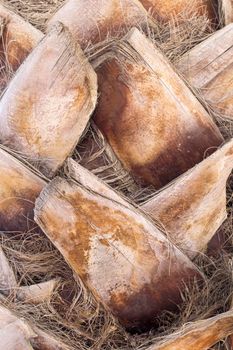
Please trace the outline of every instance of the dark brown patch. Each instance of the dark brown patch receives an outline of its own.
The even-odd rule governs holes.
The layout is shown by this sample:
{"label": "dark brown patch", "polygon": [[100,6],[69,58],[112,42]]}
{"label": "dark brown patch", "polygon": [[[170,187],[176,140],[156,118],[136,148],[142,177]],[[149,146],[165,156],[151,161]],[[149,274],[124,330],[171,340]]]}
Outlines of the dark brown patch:
{"label": "dark brown patch", "polygon": [[171,265],[171,270],[163,271],[163,277],[160,281],[156,278],[157,270],[154,274],[155,278],[150,285],[146,284],[138,291],[132,291],[132,293],[112,293],[111,300],[109,305],[114,314],[117,316],[124,327],[131,331],[138,331],[136,330],[145,331],[155,325],[162,311],[176,311],[182,299],[179,291],[183,290],[185,285],[193,283],[196,278],[200,281],[200,276],[194,270],[180,267],[175,260],[171,259],[170,263]]}
{"label": "dark brown patch", "polygon": [[[126,169],[143,185],[151,184],[158,189],[162,187],[203,160],[206,155],[206,150],[210,155],[222,142],[222,138],[216,130],[216,126],[208,120],[204,120],[200,111],[193,111],[192,122],[194,126],[188,129],[179,113],[178,106],[170,102],[169,96],[165,94],[162,86],[157,77],[141,64],[129,64],[123,58],[119,64],[115,59],[110,61],[102,66],[98,73],[99,85],[101,94],[94,119],[97,125],[106,137],[118,157]],[[168,111],[163,107],[169,104]]]}
{"label": "dark brown patch", "polygon": [[6,199],[4,201],[4,209],[0,208],[0,231],[8,232],[9,231],[24,232],[29,230],[35,225],[34,220],[34,204],[36,199],[40,193],[40,191],[36,192],[36,193],[29,189],[24,191],[22,189],[20,192],[15,189],[15,191],[12,191],[12,198]]}

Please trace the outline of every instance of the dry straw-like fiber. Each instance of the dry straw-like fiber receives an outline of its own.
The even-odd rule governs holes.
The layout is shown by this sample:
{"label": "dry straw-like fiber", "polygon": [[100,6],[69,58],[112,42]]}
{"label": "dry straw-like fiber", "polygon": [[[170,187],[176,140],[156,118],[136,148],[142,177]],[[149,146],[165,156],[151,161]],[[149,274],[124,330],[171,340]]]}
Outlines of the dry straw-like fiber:
{"label": "dry straw-like fiber", "polygon": [[[207,274],[207,280],[203,289],[198,286],[187,286],[182,295],[184,303],[177,315],[166,312],[161,316],[159,327],[148,333],[137,335],[128,335],[115,320],[94,298],[85,288],[79,279],[73,276],[72,272],[59,253],[45,236],[36,228],[26,233],[9,235],[5,233],[0,233],[1,245],[19,284],[25,286],[43,282],[59,277],[59,283],[51,300],[35,306],[22,302],[15,301],[15,295],[13,290],[7,299],[1,299],[1,303],[47,332],[64,342],[70,350],[100,349],[107,350],[119,349],[124,350],[145,350],[157,340],[166,340],[166,337],[185,323],[210,317],[218,312],[227,311],[231,302],[232,284],[232,254],[233,250],[232,227],[232,202],[231,195],[233,187],[232,177],[229,178],[227,189],[228,219],[221,227],[218,236],[222,238],[224,250],[219,254],[197,257],[195,261],[201,270]],[[105,179],[109,184],[138,203],[143,203],[153,192],[153,188],[142,189],[136,185],[131,177],[125,172],[109,150],[107,142],[93,125],[88,130],[82,141],[77,148],[74,157],[101,177]],[[157,44],[170,60],[174,62],[187,51],[208,36],[212,30],[209,21],[203,16],[198,17],[194,16],[178,26],[179,19],[175,18],[168,24],[154,23],[148,30],[147,35]],[[18,13],[39,29],[45,32],[46,23],[51,14],[64,2],[61,0],[3,0],[2,2]],[[215,115],[221,130],[227,140],[232,137],[233,123],[222,119],[220,115]],[[97,49],[101,50],[101,45],[94,48],[88,47],[85,51],[92,57]],[[4,70],[6,81],[11,79],[13,72]],[[214,349],[227,349],[223,342]],[[88,153],[84,148],[87,143],[92,145]],[[68,175],[65,167],[61,173]],[[202,103],[208,108],[204,101],[198,96]],[[210,246],[210,255],[212,251]]]}

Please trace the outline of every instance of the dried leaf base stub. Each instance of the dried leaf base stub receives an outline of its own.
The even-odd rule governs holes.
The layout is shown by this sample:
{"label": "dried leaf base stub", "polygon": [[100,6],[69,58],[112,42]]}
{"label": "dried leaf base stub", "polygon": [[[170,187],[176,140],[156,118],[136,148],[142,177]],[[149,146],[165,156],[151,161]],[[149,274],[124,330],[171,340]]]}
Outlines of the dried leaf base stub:
{"label": "dried leaf base stub", "polygon": [[152,324],[163,309],[173,309],[180,300],[180,292],[186,283],[202,278],[196,267],[174,246],[165,237],[154,225],[132,207],[130,208],[91,191],[72,180],[67,181],[60,178],[55,178],[42,193],[36,204],[35,213],[35,220],[62,254],[68,263],[84,282],[93,292],[95,296],[103,302],[119,319],[124,326],[129,329],[144,329]]}
{"label": "dried leaf base stub", "polygon": [[10,295],[16,300],[35,305],[50,301],[54,293],[59,281],[58,279],[54,279],[49,281],[31,285],[27,286],[19,286],[14,273],[7,258],[6,257],[0,245],[0,295],[8,296]]}
{"label": "dried leaf base stub", "polygon": [[[107,37],[118,37],[123,35],[133,26],[142,26],[146,27],[150,20],[145,9],[138,0],[125,0],[120,2],[113,0],[105,0],[105,2],[98,0],[92,2],[84,0],[69,0],[53,15],[48,24],[49,29],[53,25],[61,22],[68,27],[77,42],[84,48],[91,43],[96,43],[103,40]],[[2,88],[6,85],[9,72],[14,73],[23,62],[28,55],[43,37],[43,33],[36,29],[30,24],[4,6],[0,4],[0,23],[2,26],[2,32],[0,48],[3,63],[6,67],[1,77]],[[82,12],[82,16],[78,15]]]}
{"label": "dried leaf base stub", "polygon": [[[198,254],[205,251],[209,243],[221,225],[227,219],[226,206],[226,183],[233,167],[233,140],[231,140],[207,158],[183,175],[169,184],[148,201],[141,206],[142,210],[149,215],[164,228],[167,235],[170,239],[192,259]],[[128,206],[128,202],[94,175],[75,162],[71,159],[68,160],[69,175],[85,187],[101,195],[105,196],[122,204]]]}
{"label": "dried leaf base stub", "polygon": [[74,43],[71,34],[59,23],[39,44],[28,57],[25,62],[17,72],[0,102],[0,142],[15,150],[19,151],[41,170],[47,176],[52,176],[63,163],[75,147],[88,123],[91,114],[94,110],[97,98],[97,82],[96,75],[80,48]]}
{"label": "dried leaf base stub", "polygon": [[28,286],[22,286],[17,290],[16,295],[17,300],[23,301],[23,302],[36,305],[37,304],[41,304],[45,302],[50,302],[51,299],[58,284],[59,279],[54,279],[49,281],[41,283]]}
{"label": "dried leaf base stub", "polygon": [[33,325],[26,322],[26,320],[19,318],[8,310],[8,309],[0,305],[0,348],[6,350],[68,350],[67,346],[44,332],[39,329]]}
{"label": "dried leaf base stub", "polygon": [[30,341],[36,336],[35,334],[23,321],[19,320],[9,324],[4,327],[5,328],[0,329],[0,345],[2,349],[9,350],[33,350],[32,346]]}
{"label": "dried leaf base stub", "polygon": [[177,18],[181,20],[186,20],[194,15],[199,16],[206,16],[212,23],[216,22],[217,12],[217,0],[196,0],[192,1],[188,0],[140,0],[141,2],[148,11],[149,9],[151,13],[155,18],[157,20],[166,22],[173,19],[173,18]]}
{"label": "dried leaf base stub", "polygon": [[34,213],[33,212],[35,200],[38,197],[46,182],[31,171],[19,161],[0,147],[0,199],[0,231],[10,232],[8,231],[24,232],[36,225],[33,222]]}
{"label": "dried leaf base stub", "polygon": [[32,350],[30,340],[37,336],[30,327],[21,319],[19,319],[4,307],[0,306],[0,345],[2,349],[12,350],[16,349],[23,350],[28,350],[28,349]]}
{"label": "dried leaf base stub", "polygon": [[0,245],[0,293],[4,295],[9,295],[9,294],[13,288],[14,290],[17,286],[17,282],[13,271]]}
{"label": "dried leaf base stub", "polygon": [[3,68],[5,73],[7,76],[8,71],[14,72],[23,62],[28,55],[43,37],[43,34],[22,18],[11,11],[1,4],[0,5],[0,19],[1,31],[0,46],[1,68],[1,72]]}
{"label": "dried leaf base stub", "polygon": [[101,93],[94,119],[96,124],[105,136],[125,168],[142,184],[153,184],[157,190],[204,159],[207,150],[211,152],[223,142],[222,136],[211,118],[191,92],[174,71],[160,51],[154,47],[152,43],[136,29],[133,29],[117,47],[112,47],[112,55],[98,70],[99,89]]}
{"label": "dried leaf base stub", "polygon": [[221,314],[209,319],[195,322],[185,327],[181,331],[174,334],[170,335],[170,339],[167,340],[163,343],[149,347],[148,350],[209,350],[211,346],[212,346],[229,335],[233,333],[233,310],[225,313]]}
{"label": "dried leaf base stub", "polygon": [[222,7],[222,11],[223,19],[225,25],[229,25],[228,24],[233,22],[233,1],[231,0],[221,0]]}
{"label": "dried leaf base stub", "polygon": [[226,208],[226,183],[233,167],[233,139],[189,171],[170,184],[142,206],[143,210],[148,213],[158,222],[162,224],[166,231],[168,236],[181,248],[185,250],[190,257],[194,257],[197,253],[205,251],[208,243],[221,225],[227,217]]}
{"label": "dried leaf base stub", "polygon": [[177,63],[177,68],[192,86],[198,90],[205,100],[220,116],[233,120],[233,85],[232,72],[233,50],[233,24],[229,24],[229,25],[218,31],[212,35],[206,40],[201,43],[185,54]]}
{"label": "dried leaf base stub", "polygon": [[119,37],[125,34],[128,30],[134,26],[147,26],[149,19],[146,10],[138,0],[89,0],[68,0],[49,21],[49,26],[57,22],[60,22],[67,26],[74,37],[83,49],[90,43],[94,44],[106,39],[108,37]]}

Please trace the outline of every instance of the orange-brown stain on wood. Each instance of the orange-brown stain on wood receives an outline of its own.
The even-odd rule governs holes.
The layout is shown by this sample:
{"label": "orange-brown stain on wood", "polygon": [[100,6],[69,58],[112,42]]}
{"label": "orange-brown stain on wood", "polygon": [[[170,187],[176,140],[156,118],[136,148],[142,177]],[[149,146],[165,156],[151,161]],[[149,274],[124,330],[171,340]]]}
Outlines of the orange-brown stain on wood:
{"label": "orange-brown stain on wood", "polygon": [[166,239],[164,235],[141,214],[133,209],[113,201],[81,187],[77,183],[56,178],[43,192],[37,202],[35,214],[36,221],[63,255],[66,260],[86,284],[103,303],[108,306],[124,325],[128,328],[148,327],[164,309],[174,309],[181,300],[180,289],[194,278],[202,278],[193,264]]}
{"label": "orange-brown stain on wood", "polygon": [[[110,228],[111,238],[115,241],[122,241],[123,244],[137,250],[138,238],[139,233],[134,228],[135,223],[131,222],[129,218],[123,212],[114,210],[107,206],[98,206],[95,200],[89,200],[84,191],[82,195],[82,190],[77,191],[72,191],[72,186],[69,192],[57,192],[56,195],[59,202],[67,201],[67,205],[63,207],[64,211],[62,216],[64,223],[70,231],[68,231],[70,242],[74,242],[69,248],[69,259],[74,262],[82,278],[86,281],[88,277],[88,267],[90,244],[91,236],[96,234],[98,237],[98,228],[100,232],[98,240],[104,246],[110,246],[108,239],[103,237],[108,234]],[[57,224],[55,213],[49,212],[46,215],[46,219],[51,224],[50,229],[55,224],[53,231],[53,238],[56,243],[57,239],[62,240],[62,246],[67,245],[67,236],[62,237],[55,229]],[[72,220],[66,224],[67,216],[67,210],[73,212]],[[140,232],[143,228],[139,225],[138,230]]]}
{"label": "orange-brown stain on wood", "polygon": [[146,9],[151,11],[151,13],[155,19],[161,21],[165,22],[171,20],[172,18],[180,15],[182,20],[190,18],[190,16],[198,15],[201,16],[205,15],[211,22],[215,22],[217,15],[217,0],[195,0],[191,2],[190,0],[140,0],[143,5]]}

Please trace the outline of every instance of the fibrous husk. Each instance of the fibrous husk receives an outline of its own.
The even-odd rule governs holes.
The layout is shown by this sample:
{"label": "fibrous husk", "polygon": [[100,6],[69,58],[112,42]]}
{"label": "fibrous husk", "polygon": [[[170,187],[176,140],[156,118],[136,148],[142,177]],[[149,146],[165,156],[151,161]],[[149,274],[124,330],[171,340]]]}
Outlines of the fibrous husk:
{"label": "fibrous husk", "polygon": [[88,123],[91,114],[94,110],[97,98],[97,88],[96,75],[79,47],[74,43],[71,34],[59,23],[47,35],[32,52],[17,72],[0,102],[0,141],[11,148],[20,152],[38,167],[46,176],[52,176],[62,164],[75,147]]}
{"label": "fibrous husk", "polygon": [[29,23],[22,18],[11,11],[1,4],[0,5],[0,18],[1,32],[0,45],[1,69],[1,82],[2,86],[5,82],[4,80],[9,72],[15,72],[22,63],[31,51],[43,37],[43,34]]}
{"label": "fibrous husk", "polygon": [[222,8],[222,14],[223,16],[224,24],[227,25],[233,22],[233,1],[231,0],[221,0]]}
{"label": "fibrous husk", "polygon": [[55,11],[57,11],[60,6],[64,4],[64,0],[1,0],[2,3],[16,13],[17,13],[32,24],[36,28],[44,33],[46,30],[48,20]]}
{"label": "fibrous husk", "polygon": [[46,302],[50,302],[51,299],[54,293],[60,279],[54,279],[44,282],[32,285],[18,287],[18,285],[13,269],[12,269],[8,260],[4,253],[4,252],[0,245],[0,294],[7,296],[11,294],[15,296],[17,300],[32,304],[40,304]]}
{"label": "fibrous husk", "polygon": [[0,231],[14,231],[21,232],[30,229],[33,222],[33,212],[35,200],[38,196],[46,182],[15,158],[2,148],[0,148],[0,170],[1,174],[0,181]]}
{"label": "fibrous husk", "polygon": [[104,136],[101,132],[92,121],[89,128],[87,133],[77,146],[76,150],[72,156],[74,159],[78,160],[83,167],[91,171],[105,182],[119,191],[132,195],[138,192],[138,186],[132,177],[126,169],[122,165]]}
{"label": "fibrous husk", "polygon": [[71,158],[70,157],[67,161],[69,173],[69,176],[79,183],[84,187],[101,195],[126,206],[127,206],[129,205],[128,201],[121,196],[104,182],[92,173]]}
{"label": "fibrous husk", "polygon": [[133,29],[121,43],[112,48],[113,52],[107,60],[98,70],[99,89],[101,94],[94,118],[96,124],[106,137],[118,157],[126,169],[142,184],[151,184],[158,188],[160,188],[202,160],[206,151],[220,145],[223,140],[219,131],[211,118],[174,70],[159,50],[142,34],[137,29]]}
{"label": "fibrous husk", "polygon": [[226,208],[226,183],[233,167],[233,140],[231,140],[209,157],[204,160],[188,172],[169,185],[142,206],[143,210],[151,215],[154,219],[162,224],[170,238],[181,248],[187,250],[188,255],[193,256],[199,252],[203,252],[206,248],[208,243],[214,235],[220,226],[227,217]]}
{"label": "fibrous husk", "polygon": [[168,240],[154,225],[132,207],[128,207],[91,191],[72,180],[65,180],[61,178],[55,178],[42,193],[36,204],[35,213],[35,220],[40,226],[59,250],[69,264],[96,296],[100,300],[117,316],[123,325],[130,329],[138,328],[142,329],[148,327],[164,309],[173,309],[180,301],[180,290],[187,283],[201,277],[195,266],[173,245]]}
{"label": "fibrous husk", "polygon": [[[98,348],[98,347],[102,349],[108,348],[108,349],[113,347],[115,350],[115,348],[119,349],[123,348],[130,349],[134,349],[143,348],[142,344],[144,341],[144,339],[151,339],[152,335],[154,331],[150,332],[150,334],[143,335],[140,337],[131,337],[131,338],[123,336],[119,337],[118,330],[114,331],[112,331],[113,336],[109,337],[108,341],[105,340],[103,346],[99,345],[94,345],[93,348]],[[33,6],[30,4],[32,4],[39,7],[38,5],[38,1],[32,0],[34,2],[28,2],[28,0],[26,5],[25,6],[25,1],[21,0],[17,1],[18,0],[12,0],[12,4],[13,3],[19,4],[20,7],[22,3],[23,10],[25,10],[26,6]],[[80,345],[78,342],[78,337],[77,339],[77,343],[73,345],[74,349],[79,348],[84,348],[88,347],[91,342],[87,341],[85,341],[85,336],[83,342],[82,341]],[[27,270],[27,268],[30,264],[30,260],[32,265],[38,264],[43,265],[43,263],[41,262],[36,261],[36,264],[33,259],[33,255],[31,253],[30,259],[28,256],[28,262],[25,266],[25,270]],[[99,332],[105,334],[102,338],[106,337],[106,333],[109,331],[110,327],[107,327],[100,322],[99,323],[101,326]],[[93,332],[91,321],[90,324],[88,322],[88,329],[91,329],[91,334],[92,334],[94,338],[97,334]],[[67,329],[65,323],[64,324],[65,333],[70,334],[72,333],[72,329],[70,328]],[[44,316],[48,316],[48,318],[52,317],[51,318],[55,319],[54,316],[55,315],[51,316],[49,312],[48,313],[42,314],[41,318],[45,319],[44,318]],[[90,314],[90,302],[89,304],[87,300],[85,306],[88,314],[89,312]],[[38,315],[34,315],[35,320],[39,325],[40,321]],[[48,265],[49,258],[48,256],[45,256],[45,261]],[[70,313],[70,314],[72,318],[74,314],[73,309]],[[120,346],[121,340],[118,339],[124,338],[123,343]],[[49,328],[51,327],[52,328],[48,321],[47,326],[45,326]],[[55,0],[51,0],[53,1],[49,1],[49,4],[55,2]],[[224,280],[220,278],[221,282],[220,284],[222,285]],[[97,339],[98,337],[95,338],[97,344],[98,340]],[[129,346],[129,338],[130,340],[131,346]],[[173,55],[175,51],[176,52],[177,51],[173,50]],[[22,274],[25,273],[23,269]],[[201,307],[198,305],[200,311]],[[108,328],[108,331],[106,332],[106,328]],[[104,321],[106,322],[107,316]],[[30,12],[28,16],[31,16]],[[47,1],[47,6],[49,6]],[[40,16],[37,15],[39,19]],[[32,238],[32,242],[33,240],[35,238]],[[22,241],[24,240],[22,237]],[[30,310],[32,309],[30,306]],[[111,329],[114,328],[112,326]],[[29,7],[31,10],[32,8]],[[220,276],[220,271],[219,274]],[[225,298],[225,293],[224,296]],[[214,300],[213,303],[215,302]]]}
{"label": "fibrous husk", "polygon": [[86,48],[89,43],[95,44],[109,37],[119,37],[126,33],[131,27],[139,25],[147,25],[148,19],[147,12],[138,0],[123,0],[119,1],[113,0],[68,0],[52,17],[49,22],[48,26],[57,22],[61,22],[66,26],[67,26],[74,37],[79,43],[82,48]]}
{"label": "fibrous husk", "polygon": [[219,113],[223,117],[231,119],[233,118],[232,98],[233,94],[232,64],[233,54],[233,24],[229,24],[229,25],[218,31],[201,43],[185,54],[176,64],[178,69],[189,83],[192,86],[197,89],[207,103],[211,106],[213,110]]}
{"label": "fibrous husk", "polygon": [[176,333],[171,335],[169,339],[159,345],[159,344],[149,347],[148,350],[201,350],[207,350],[219,341],[222,340],[232,333],[233,333],[233,311],[228,311],[230,312],[223,313],[209,319],[199,321],[191,323]]}
{"label": "fibrous husk", "polygon": [[140,0],[143,5],[146,9],[150,11],[153,16],[157,20],[166,22],[173,19],[173,17],[180,17],[180,21],[185,19],[188,20],[192,15],[201,16],[205,15],[211,22],[215,22],[217,15],[217,0],[196,0],[192,1],[188,0]]}

